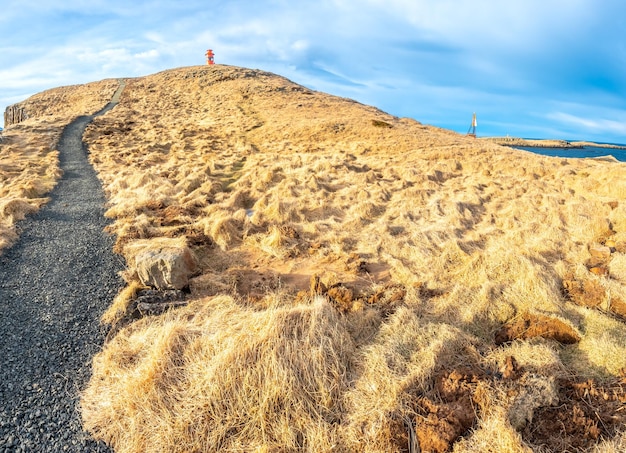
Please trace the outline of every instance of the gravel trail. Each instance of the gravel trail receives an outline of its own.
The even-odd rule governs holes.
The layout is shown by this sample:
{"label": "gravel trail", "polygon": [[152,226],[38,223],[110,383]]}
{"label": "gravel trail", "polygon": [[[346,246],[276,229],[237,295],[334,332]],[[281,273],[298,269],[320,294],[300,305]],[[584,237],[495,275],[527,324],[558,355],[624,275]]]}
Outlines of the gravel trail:
{"label": "gravel trail", "polygon": [[123,261],[112,253],[113,239],[102,231],[108,222],[103,216],[105,199],[100,183],[88,159],[82,138],[86,125],[96,116],[104,113],[116,105],[125,83],[120,80],[120,85],[111,102],[101,111],[92,116],[79,117],[65,128],[59,144],[60,162],[64,174],[51,194],[51,201],[38,212],[21,223],[20,240],[0,257],[0,452],[109,452],[105,445],[92,441],[82,429],[79,408],[79,391],[86,385],[91,373],[91,358],[101,349],[105,334],[98,319],[123,285],[118,273],[123,267]]}

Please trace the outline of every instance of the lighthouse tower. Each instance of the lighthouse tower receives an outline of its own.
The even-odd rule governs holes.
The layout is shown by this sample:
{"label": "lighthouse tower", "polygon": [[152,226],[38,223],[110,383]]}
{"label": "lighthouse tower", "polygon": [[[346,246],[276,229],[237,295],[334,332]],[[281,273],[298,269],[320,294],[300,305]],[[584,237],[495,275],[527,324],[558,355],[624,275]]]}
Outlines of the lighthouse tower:
{"label": "lighthouse tower", "polygon": [[476,130],[477,124],[476,113],[473,113],[472,121],[469,129],[467,135],[475,138],[476,136]]}
{"label": "lighthouse tower", "polygon": [[214,54],[212,50],[213,49],[210,49],[206,51],[207,65],[214,65]]}

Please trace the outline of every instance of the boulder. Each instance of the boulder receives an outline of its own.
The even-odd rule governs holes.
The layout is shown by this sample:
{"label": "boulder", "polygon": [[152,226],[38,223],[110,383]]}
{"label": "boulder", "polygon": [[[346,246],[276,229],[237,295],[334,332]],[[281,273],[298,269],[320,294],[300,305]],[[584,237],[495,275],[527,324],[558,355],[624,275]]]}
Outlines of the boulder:
{"label": "boulder", "polygon": [[192,252],[188,247],[180,246],[178,247],[166,247],[155,249],[150,249],[144,250],[137,255],[135,259],[135,263],[138,276],[144,285],[153,287],[160,290],[171,289],[181,289],[187,287],[189,283],[189,278],[197,271],[197,266]]}

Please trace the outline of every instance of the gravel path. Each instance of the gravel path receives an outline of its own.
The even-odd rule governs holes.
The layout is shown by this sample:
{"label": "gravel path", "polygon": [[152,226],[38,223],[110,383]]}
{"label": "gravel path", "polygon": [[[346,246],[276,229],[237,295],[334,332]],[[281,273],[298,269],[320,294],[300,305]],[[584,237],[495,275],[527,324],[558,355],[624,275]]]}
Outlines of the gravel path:
{"label": "gravel path", "polygon": [[[123,285],[117,273],[123,268],[123,261],[112,253],[113,239],[102,232],[107,223],[103,215],[105,199],[98,179],[88,160],[82,137],[85,128],[94,116],[82,116],[66,127],[59,143],[60,161],[64,174],[51,194],[51,201],[36,214],[20,224],[20,240],[0,257],[0,452],[107,452],[107,447],[92,441],[82,429],[79,408],[79,393],[90,377],[92,356],[101,349],[105,334],[98,319]],[[113,100],[97,116],[116,106],[125,83],[121,81]]]}

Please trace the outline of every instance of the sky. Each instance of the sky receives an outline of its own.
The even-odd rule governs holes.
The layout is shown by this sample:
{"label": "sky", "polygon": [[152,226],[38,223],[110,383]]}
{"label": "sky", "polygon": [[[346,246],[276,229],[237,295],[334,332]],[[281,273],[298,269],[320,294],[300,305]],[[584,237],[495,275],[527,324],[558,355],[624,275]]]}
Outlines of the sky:
{"label": "sky", "polygon": [[46,89],[113,78],[142,76],[173,68],[205,64],[205,50],[214,49],[216,63],[259,69],[276,73],[306,87],[372,105],[388,113],[466,134],[474,111],[477,116],[477,135],[600,141],[626,144],[626,0],[157,0],[2,0],[0,7],[0,109]]}

